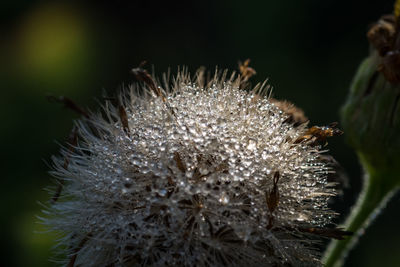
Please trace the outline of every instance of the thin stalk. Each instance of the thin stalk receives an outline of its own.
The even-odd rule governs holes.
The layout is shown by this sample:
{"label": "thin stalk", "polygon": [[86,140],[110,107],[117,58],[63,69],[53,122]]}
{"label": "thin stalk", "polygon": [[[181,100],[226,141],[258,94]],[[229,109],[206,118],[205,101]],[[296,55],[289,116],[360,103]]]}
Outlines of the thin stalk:
{"label": "thin stalk", "polygon": [[382,171],[376,170],[366,163],[362,156],[360,156],[360,160],[364,167],[365,171],[365,176],[363,188],[357,201],[343,227],[347,230],[355,233],[343,240],[335,240],[331,242],[326,251],[323,260],[325,267],[333,267],[342,266],[344,259],[368,226],[375,218],[396,190],[397,184],[393,182],[392,175],[399,175],[390,171],[384,170]]}

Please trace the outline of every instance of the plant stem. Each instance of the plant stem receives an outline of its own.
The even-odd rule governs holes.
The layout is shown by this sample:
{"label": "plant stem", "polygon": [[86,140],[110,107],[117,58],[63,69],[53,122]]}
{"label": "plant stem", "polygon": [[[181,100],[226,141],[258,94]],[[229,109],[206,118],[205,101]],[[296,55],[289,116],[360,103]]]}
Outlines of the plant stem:
{"label": "plant stem", "polygon": [[360,155],[360,160],[365,170],[365,174],[364,185],[356,204],[353,208],[348,218],[343,226],[346,230],[354,233],[353,235],[343,240],[333,240],[326,250],[323,260],[325,267],[342,266],[343,260],[351,249],[356,243],[358,239],[364,232],[367,227],[375,218],[393,194],[398,184],[392,181],[397,180],[390,176],[398,175],[398,174],[388,170],[377,170],[373,168],[367,163],[362,155]]}

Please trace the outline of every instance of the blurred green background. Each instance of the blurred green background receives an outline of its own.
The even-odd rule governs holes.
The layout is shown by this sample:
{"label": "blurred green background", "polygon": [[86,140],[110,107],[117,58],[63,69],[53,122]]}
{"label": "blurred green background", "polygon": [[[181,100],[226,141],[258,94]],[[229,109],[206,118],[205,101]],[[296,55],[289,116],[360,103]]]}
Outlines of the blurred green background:
{"label": "blurred green background", "polygon": [[[345,100],[349,84],[358,65],[369,51],[365,35],[368,25],[378,19],[382,14],[391,12],[393,1],[330,0],[288,1],[165,1],[161,3],[150,1],[99,1],[91,2],[69,1],[8,1],[0,8],[0,77],[1,93],[0,97],[2,173],[1,184],[1,266],[53,266],[48,260],[55,236],[36,233],[46,231],[37,222],[42,210],[39,202],[46,202],[50,197],[43,188],[52,184],[48,172],[51,155],[59,153],[59,143],[63,143],[77,116],[59,105],[47,102],[45,95],[67,95],[83,106],[94,109],[103,89],[110,92],[135,81],[129,71],[144,59],[154,66],[158,76],[170,68],[175,73],[177,66],[187,65],[192,72],[202,65],[212,70],[217,65],[221,68],[237,69],[237,60],[252,59],[251,66],[258,71],[252,82],[262,81],[267,78],[274,89],[275,97],[292,101],[305,110],[312,124],[325,124],[339,120],[338,109]],[[400,198],[398,193],[361,240],[361,244],[349,256],[346,266],[400,266],[400,215],[399,210]],[[330,151],[346,170],[350,185],[332,206],[345,215],[355,200],[360,189],[361,171],[354,153],[345,143],[343,136],[329,141]]]}

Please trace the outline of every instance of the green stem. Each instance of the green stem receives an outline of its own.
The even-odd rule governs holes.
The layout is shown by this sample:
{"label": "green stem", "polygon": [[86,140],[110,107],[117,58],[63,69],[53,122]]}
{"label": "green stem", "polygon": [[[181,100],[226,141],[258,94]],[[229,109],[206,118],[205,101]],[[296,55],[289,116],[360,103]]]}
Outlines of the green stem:
{"label": "green stem", "polygon": [[343,227],[347,230],[353,232],[353,235],[343,240],[336,240],[332,241],[325,253],[323,260],[325,267],[342,266],[343,261],[349,251],[356,243],[359,237],[373,220],[390,197],[394,192],[397,185],[393,181],[390,176],[397,175],[392,172],[384,170],[380,171],[374,169],[368,164],[360,154],[360,160],[364,167],[366,175],[365,176],[363,188],[357,201]]}

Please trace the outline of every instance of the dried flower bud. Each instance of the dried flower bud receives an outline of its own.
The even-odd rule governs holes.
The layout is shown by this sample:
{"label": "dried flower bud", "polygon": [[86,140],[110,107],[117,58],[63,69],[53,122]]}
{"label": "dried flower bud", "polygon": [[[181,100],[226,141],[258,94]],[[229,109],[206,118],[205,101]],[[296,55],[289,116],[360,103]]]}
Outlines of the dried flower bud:
{"label": "dried flower bud", "polygon": [[368,39],[371,45],[379,52],[380,56],[384,56],[387,52],[391,50],[395,39],[396,24],[394,15],[384,15],[381,19],[370,28],[367,34]]}
{"label": "dried flower bud", "polygon": [[[368,33],[369,41],[372,47],[371,55],[363,61],[358,70],[354,78],[347,101],[342,110],[342,116],[343,126],[345,130],[349,141],[370,167],[379,169],[398,168],[398,163],[400,160],[400,140],[399,136],[400,128],[400,49],[400,35],[398,18],[393,15],[384,15],[372,28]],[[390,45],[378,45],[384,43]],[[376,40],[386,40],[379,42]]]}
{"label": "dried flower bud", "polygon": [[[327,208],[328,198],[335,195],[334,184],[327,183],[327,174],[332,170],[320,156],[320,136],[313,135],[304,123],[299,124],[264,96],[262,87],[258,86],[251,93],[240,89],[242,80],[233,76],[227,80],[224,75],[215,78],[206,86],[193,82],[186,73],[179,73],[171,89],[162,89],[150,76],[143,70],[134,69],[146,79],[141,87],[133,86],[130,91],[119,96],[118,104],[114,105],[109,100],[103,107],[104,114],[95,114],[75,122],[79,140],[73,149],[62,149],[62,157],[55,158],[53,175],[62,181],[61,197],[49,207],[45,223],[63,235],[61,242],[68,250],[69,258],[65,261],[71,266],[137,266],[285,266],[320,265],[316,244],[319,237],[340,238],[349,233],[335,228],[328,228],[335,213]],[[68,167],[64,168],[64,159],[68,157]],[[146,87],[148,92],[136,93]]]}

